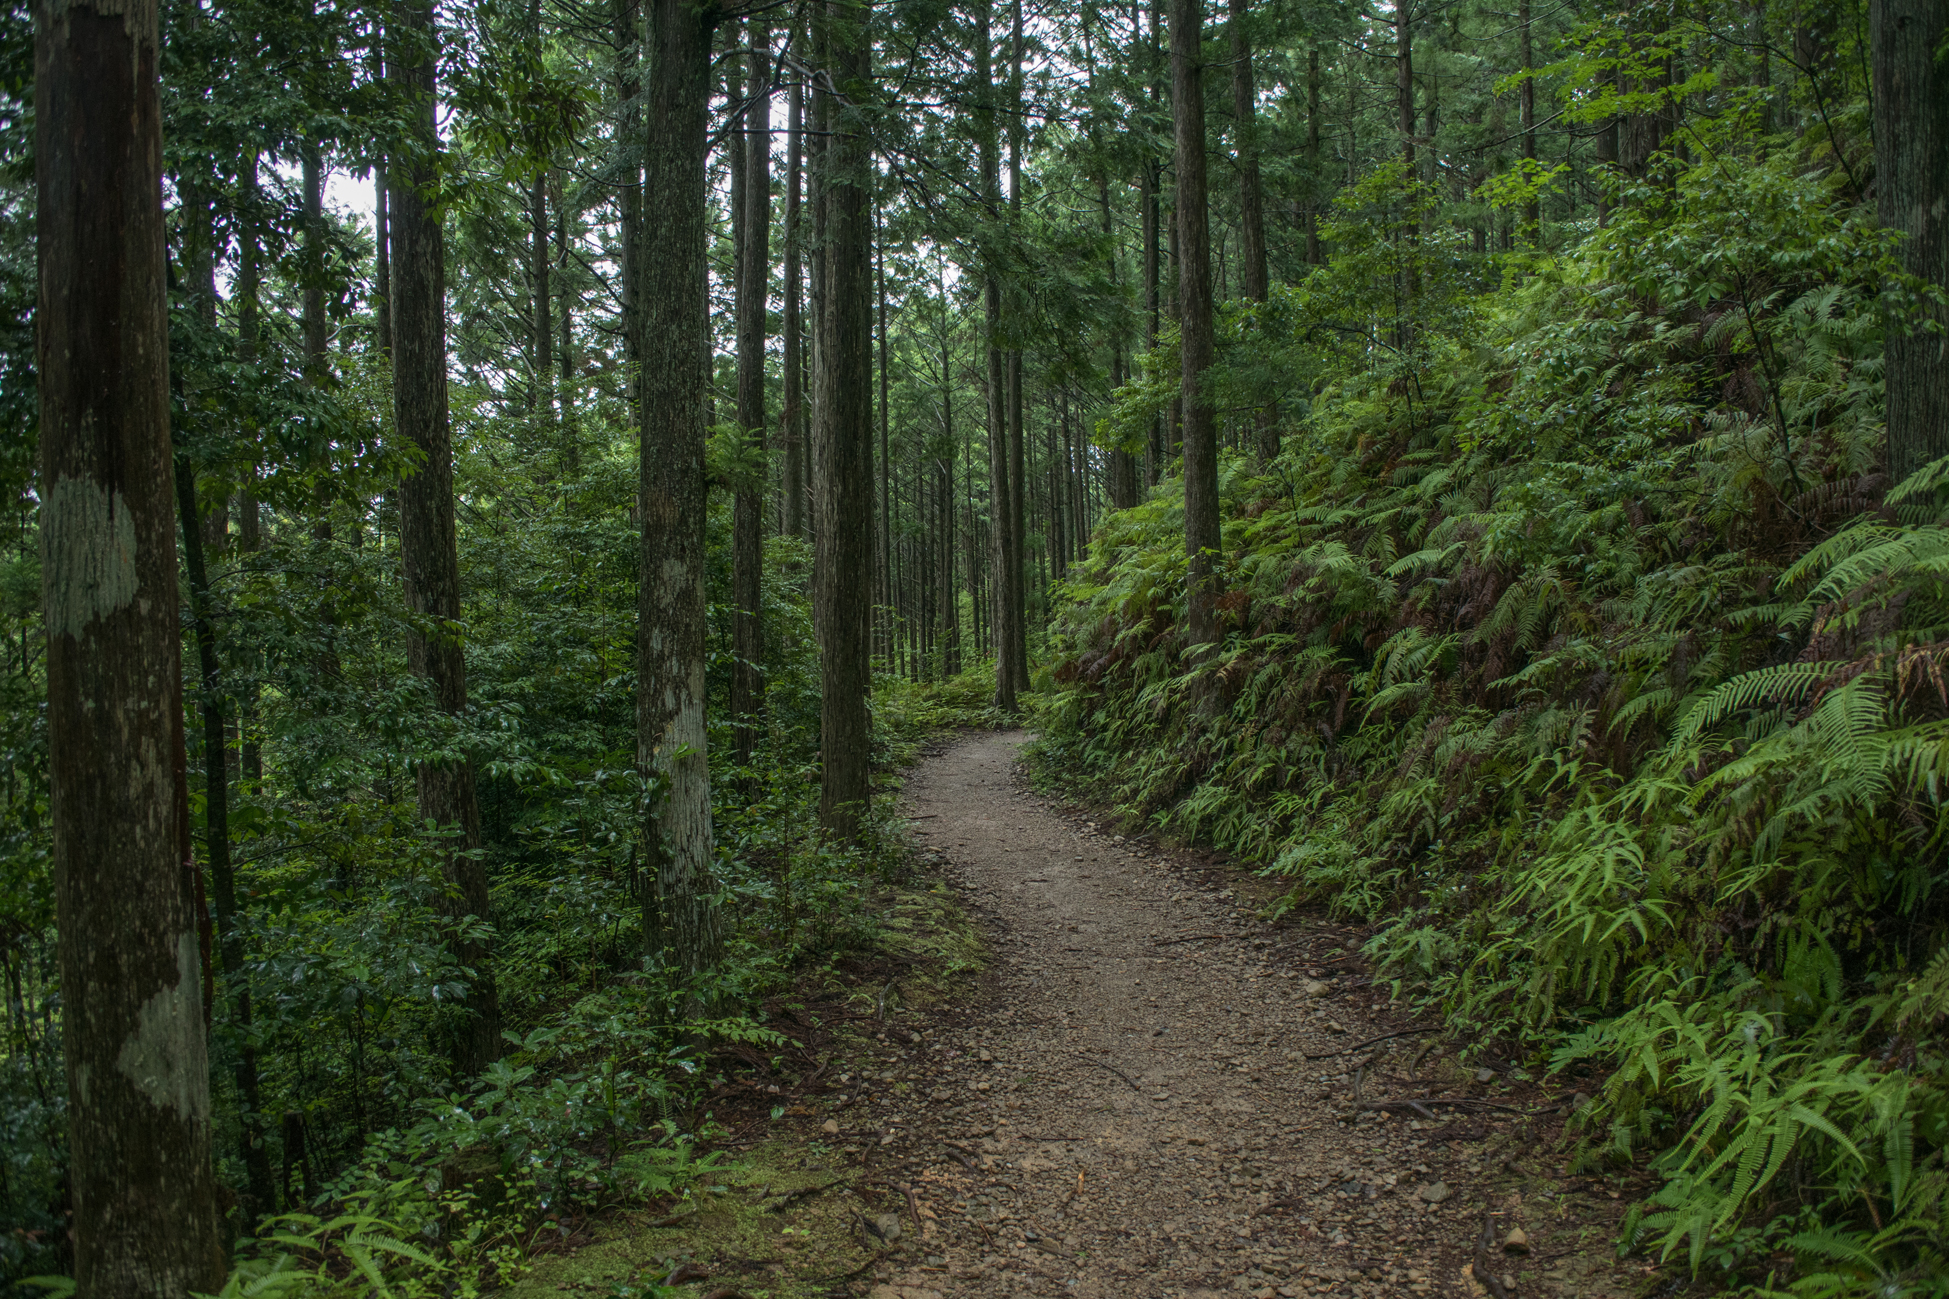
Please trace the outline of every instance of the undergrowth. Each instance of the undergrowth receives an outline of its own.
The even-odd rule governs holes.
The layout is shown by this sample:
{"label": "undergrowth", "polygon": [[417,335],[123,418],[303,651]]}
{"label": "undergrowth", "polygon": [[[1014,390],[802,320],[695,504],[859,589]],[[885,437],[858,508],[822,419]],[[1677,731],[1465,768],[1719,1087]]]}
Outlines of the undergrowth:
{"label": "undergrowth", "polygon": [[[1232,319],[1230,375],[1283,374],[1284,450],[1271,464],[1225,458],[1222,640],[1185,644],[1181,483],[1107,519],[1058,610],[1041,766],[1158,828],[1228,849],[1292,883],[1282,907],[1318,903],[1375,927],[1367,951],[1402,993],[1438,1003],[1458,1030],[1515,1044],[1556,1070],[1596,1070],[1608,1079],[1585,1115],[1580,1158],[1589,1165],[1647,1160],[1662,1184],[1631,1217],[1621,1246],[1679,1261],[1715,1288],[1821,1295],[1948,1295],[1949,965],[1943,779],[1949,772],[1949,461],[1895,486],[1882,474],[1881,339],[1897,276],[1873,218],[1822,168],[1787,148],[1748,162],[1719,149],[1628,194],[1611,223],[1560,255],[1506,258],[1499,283],[1439,233],[1418,237],[1412,191],[1387,170],[1346,196],[1329,233],[1344,253],[1272,303]],[[1412,276],[1421,296],[1390,320],[1371,305],[1394,276]],[[1138,383],[1104,432],[1146,421],[1158,395]]]}

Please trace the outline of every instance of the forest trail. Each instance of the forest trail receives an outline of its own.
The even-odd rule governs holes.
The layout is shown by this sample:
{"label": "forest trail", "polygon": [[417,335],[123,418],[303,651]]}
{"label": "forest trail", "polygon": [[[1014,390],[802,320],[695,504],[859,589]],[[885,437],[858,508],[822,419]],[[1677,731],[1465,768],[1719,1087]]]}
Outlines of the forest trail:
{"label": "forest trail", "polygon": [[[1430,1037],[1414,1033],[1355,1053],[1348,1048],[1409,1024],[1383,1015],[1379,992],[1330,959],[1347,933],[1320,925],[1268,926],[1234,890],[1256,882],[1232,877],[1207,885],[1186,876],[1184,861],[1104,832],[1029,791],[1015,764],[1023,733],[963,737],[913,770],[904,803],[916,836],[987,924],[994,958],[992,999],[967,1022],[930,1042],[932,1088],[906,1134],[942,1141],[961,1161],[937,1165],[912,1185],[926,1219],[923,1240],[871,1293],[878,1299],[1035,1294],[1180,1297],[1486,1293],[1463,1275],[1489,1219],[1495,1265],[1524,1295],[1625,1293],[1601,1232],[1579,1194],[1526,1162],[1540,1133],[1492,1110],[1441,1124],[1355,1113],[1353,1069],[1363,1064],[1366,1099],[1464,1095],[1471,1089],[1457,1065],[1441,1078],[1438,1052],[1416,1061]],[[1532,1257],[1504,1253],[1506,1233],[1520,1222],[1531,1239]]]}

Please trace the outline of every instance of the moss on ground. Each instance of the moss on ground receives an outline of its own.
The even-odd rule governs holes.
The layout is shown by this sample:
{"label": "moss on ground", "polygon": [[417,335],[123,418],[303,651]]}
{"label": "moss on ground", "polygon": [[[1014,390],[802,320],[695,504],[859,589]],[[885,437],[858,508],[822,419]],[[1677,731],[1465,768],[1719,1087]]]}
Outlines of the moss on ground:
{"label": "moss on ground", "polygon": [[[898,1203],[884,1186],[869,1187],[861,1141],[872,1141],[870,1132],[839,1134],[821,1125],[828,1107],[808,1097],[784,1110],[768,1137],[745,1149],[729,1150],[678,1198],[597,1219],[569,1250],[536,1256],[527,1272],[499,1293],[507,1299],[559,1299],[563,1294],[634,1299],[700,1299],[723,1289],[753,1299],[810,1299],[848,1292],[845,1283],[870,1276],[878,1262],[919,1262],[918,1246],[907,1238],[888,1249],[862,1229],[860,1216],[886,1212]],[[832,970],[826,977],[852,1006],[890,1023],[914,1011],[968,997],[987,958],[981,934],[946,883],[920,878],[912,887],[887,889],[876,900],[879,911],[872,972],[863,979]],[[840,1024],[824,1046],[825,1055],[844,1061],[872,1049],[871,1030]]]}

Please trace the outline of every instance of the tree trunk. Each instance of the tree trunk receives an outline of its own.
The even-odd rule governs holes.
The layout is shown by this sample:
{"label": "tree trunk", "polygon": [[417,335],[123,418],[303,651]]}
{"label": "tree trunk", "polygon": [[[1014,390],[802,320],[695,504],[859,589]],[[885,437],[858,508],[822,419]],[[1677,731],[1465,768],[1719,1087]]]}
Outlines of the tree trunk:
{"label": "tree trunk", "polygon": [[626,369],[633,375],[640,374],[642,347],[641,279],[642,273],[642,175],[639,49],[641,40],[641,0],[615,0],[614,31],[618,96],[621,104],[617,129],[622,177],[618,191],[620,263],[619,271],[623,345]]}
{"label": "tree trunk", "polygon": [[[1134,507],[1138,499],[1136,459],[1132,453],[1119,447],[1110,447],[1106,455],[1112,505],[1120,509]],[[1099,175],[1099,202],[1103,229],[1109,249],[1108,270],[1111,283],[1117,284],[1117,248],[1107,169]],[[1111,368],[1110,381],[1112,394],[1125,385],[1126,379],[1124,368],[1124,337],[1114,334],[1111,339]]]}
{"label": "tree trunk", "polygon": [[[1145,162],[1141,184],[1141,233],[1145,304],[1145,345],[1147,354],[1154,354],[1161,323],[1161,297],[1159,167],[1155,160]],[[1152,416],[1147,433],[1145,452],[1145,486],[1154,488],[1162,478],[1165,462],[1162,414]]]}
{"label": "tree trunk", "polygon": [[[804,92],[802,79],[795,74],[788,98],[786,199],[784,217],[784,297],[782,329],[783,407],[781,414],[783,533],[802,538],[806,532],[806,464],[802,383],[804,372],[803,349],[801,247],[801,194],[803,171],[802,121]],[[790,39],[795,50],[802,44],[796,29]]]}
{"label": "tree trunk", "polygon": [[[400,535],[406,600],[417,621],[407,637],[410,668],[429,682],[438,709],[457,718],[468,709],[465,664],[458,623],[461,616],[446,353],[443,219],[436,121],[436,65],[432,3],[428,0],[395,10],[416,50],[393,69],[412,101],[412,153],[394,159],[390,200],[393,274],[395,424],[399,434],[421,453],[422,463],[399,485]],[[487,921],[490,911],[487,878],[478,857],[480,825],[471,760],[421,763],[416,774],[420,816],[451,834],[440,856],[456,896],[449,904],[456,926]],[[491,948],[480,939],[456,938],[455,958],[472,972],[464,1021],[455,1028],[451,1056],[457,1076],[471,1077],[500,1055],[500,1020]]]}
{"label": "tree trunk", "polygon": [[[1014,533],[1008,517],[1014,498],[1009,486],[1010,461],[1008,450],[1005,363],[1000,341],[1002,305],[999,263],[1003,254],[992,232],[989,244],[981,249],[988,423],[988,448],[991,526],[989,539],[993,573],[989,588],[996,666],[996,707],[1006,715],[1016,712],[1017,694],[1012,664],[1012,647],[1015,642],[1009,540]],[[993,70],[992,0],[982,0],[977,10],[974,54],[977,126],[981,193],[987,222],[1000,222],[1003,206]]]}
{"label": "tree trunk", "polygon": [[[1252,46],[1246,26],[1249,0],[1231,0],[1232,90],[1239,169],[1241,249],[1241,288],[1246,299],[1263,304],[1269,299],[1269,278],[1257,138],[1256,107]],[[1279,453],[1277,407],[1269,403],[1256,411],[1257,452],[1262,462],[1269,462]]]}
{"label": "tree trunk", "polygon": [[[870,629],[873,561],[871,228],[868,207],[870,155],[858,109],[820,91],[827,100],[823,116],[830,133],[821,152],[815,200],[821,215],[821,288],[817,308],[813,414],[817,505],[815,607],[821,670],[821,828],[837,842],[859,842],[869,809],[869,757]],[[856,100],[865,93],[871,73],[871,46],[863,12],[829,3],[823,19],[827,67],[840,92]]]}
{"label": "tree trunk", "polygon": [[[1534,69],[1531,23],[1531,0],[1518,0],[1519,49],[1523,77],[1519,93],[1522,158],[1533,166],[1537,158],[1536,141]],[[1540,244],[1540,204],[1533,199],[1524,204],[1523,215],[1525,237],[1533,244]]]}
{"label": "tree trunk", "polygon": [[707,147],[713,28],[720,12],[714,3],[701,9],[693,0],[653,0],[650,10],[651,78],[646,123],[640,477],[641,554],[638,633],[637,758],[643,773],[662,782],[646,830],[656,882],[656,916],[645,915],[644,933],[653,951],[661,948],[683,978],[694,979],[716,967],[723,940],[710,877],[713,851],[706,731],[705,470],[709,344],[706,310]]}
{"label": "tree trunk", "polygon": [[76,1292],[91,1299],[168,1299],[221,1288],[228,1267],[217,1234],[205,1015],[209,952],[199,943],[200,890],[190,849],[172,485],[156,8],[73,0],[37,13],[35,100],[39,282],[37,343],[53,874],[56,894]]}
{"label": "tree trunk", "polygon": [[1205,386],[1205,373],[1214,361],[1215,348],[1209,256],[1202,53],[1202,0],[1171,0],[1170,36],[1176,151],[1176,222],[1179,233],[1179,315],[1182,338],[1182,402],[1186,548],[1189,567],[1187,582],[1187,629],[1191,646],[1216,641],[1217,558],[1221,539],[1217,474],[1216,414]]}
{"label": "tree trunk", "polygon": [[[1007,426],[1008,484],[1011,495],[1009,512],[1008,563],[1011,638],[1007,658],[1014,694],[1018,697],[1029,689],[1027,648],[1026,487],[1023,354],[1013,347],[1007,355]],[[1013,238],[1021,238],[1022,156],[1025,145],[1025,112],[1023,79],[1024,27],[1021,0],[1011,0],[1010,103],[1008,146],[1010,229]],[[1010,300],[1011,313],[1019,313],[1024,306],[1019,287]]]}
{"label": "tree trunk", "polygon": [[[1949,287],[1949,213],[1944,207],[1949,191],[1949,64],[1939,54],[1949,36],[1949,0],[1872,0],[1870,7],[1878,210],[1881,223],[1904,234],[1899,254],[1908,272],[1937,286]],[[1910,325],[1895,323],[1886,338],[1886,409],[1890,470],[1898,481],[1949,453],[1949,315],[1938,305]],[[1925,333],[1920,326],[1931,317],[1943,332]]]}
{"label": "tree trunk", "polygon": [[[885,265],[885,248],[876,207],[873,224],[875,265],[877,288],[879,470],[880,478],[880,505],[878,566],[880,575],[880,600],[889,610],[892,603],[891,570],[892,543],[891,538],[890,379],[889,312]],[[890,664],[892,626],[888,622],[886,644]]]}
{"label": "tree trunk", "polygon": [[[738,424],[761,448],[767,423],[765,380],[766,330],[768,307],[770,205],[770,32],[762,17],[751,22],[748,91],[750,103],[745,120],[745,174],[737,275]],[[764,483],[739,483],[733,505],[733,672],[731,705],[735,762],[742,768],[751,764],[758,729],[755,723],[763,705],[761,592]]]}
{"label": "tree trunk", "polygon": [[258,1221],[278,1208],[268,1152],[263,1140],[258,1059],[252,1031],[253,1007],[245,969],[229,831],[227,753],[229,737],[214,608],[203,541],[203,521],[196,497],[194,470],[186,456],[176,455],[174,464],[176,500],[183,541],[184,565],[191,583],[191,608],[198,661],[201,718],[203,727],[205,842],[221,969],[241,1041],[234,1076],[242,1106],[238,1151],[246,1172],[246,1198],[241,1205],[243,1231],[254,1232]]}
{"label": "tree trunk", "polygon": [[1307,76],[1307,201],[1305,218],[1306,264],[1316,266],[1324,264],[1318,234],[1322,177],[1320,169],[1320,115],[1321,81],[1318,50],[1316,46],[1308,50]]}
{"label": "tree trunk", "polygon": [[537,424],[545,431],[553,422],[554,325],[552,315],[553,306],[550,279],[548,176],[546,167],[538,167],[532,181],[530,198],[531,252],[530,286],[532,306],[533,363],[531,369],[531,400]]}

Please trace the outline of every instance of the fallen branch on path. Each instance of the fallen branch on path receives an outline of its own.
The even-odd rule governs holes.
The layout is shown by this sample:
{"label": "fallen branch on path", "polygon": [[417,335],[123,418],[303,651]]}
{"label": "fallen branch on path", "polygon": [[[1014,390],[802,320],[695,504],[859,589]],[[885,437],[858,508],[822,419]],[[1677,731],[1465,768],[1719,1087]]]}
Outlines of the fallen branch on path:
{"label": "fallen branch on path", "polygon": [[1142,1088],[1128,1076],[1114,1066],[1102,1061],[1086,1056],[1078,1056],[1084,1061],[1114,1073],[1132,1087],[1141,1097],[1145,1095]]}
{"label": "fallen branch on path", "polygon": [[1438,1026],[1400,1031],[1369,1039],[1338,1051],[1323,1053],[1304,1053],[1304,1058],[1311,1060],[1331,1058],[1354,1053],[1367,1047],[1378,1043],[1402,1037],[1442,1031]]}
{"label": "fallen branch on path", "polygon": [[1356,1106],[1356,1113],[1366,1111],[1400,1113],[1412,1112],[1430,1120],[1437,1117],[1424,1106],[1443,1106],[1467,1110],[1492,1110],[1520,1116],[1533,1116],[1555,1112],[1562,1108],[1562,1103],[1527,1109],[1508,1106],[1473,1098],[1421,1098],[1408,1100],[1362,1103]]}

